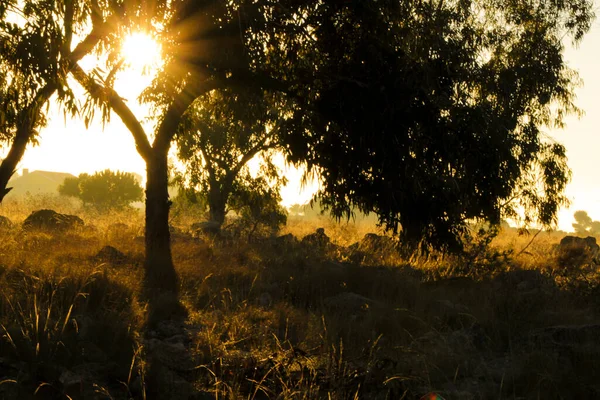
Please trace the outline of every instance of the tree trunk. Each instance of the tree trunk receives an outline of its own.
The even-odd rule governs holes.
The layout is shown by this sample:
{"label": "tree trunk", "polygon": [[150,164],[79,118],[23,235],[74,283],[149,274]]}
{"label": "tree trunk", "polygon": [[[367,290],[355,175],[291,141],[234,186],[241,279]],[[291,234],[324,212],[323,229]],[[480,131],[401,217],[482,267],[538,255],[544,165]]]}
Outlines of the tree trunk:
{"label": "tree trunk", "polygon": [[226,205],[226,201],[221,190],[211,188],[208,195],[209,211],[210,220],[216,222],[221,226],[223,225],[225,218]]}
{"label": "tree trunk", "polygon": [[20,126],[14,139],[9,152],[7,156],[0,165],[0,202],[2,202],[5,196],[9,193],[12,188],[7,188],[8,182],[16,170],[17,165],[21,160],[24,154],[29,138],[27,127]]}
{"label": "tree trunk", "polygon": [[215,179],[211,179],[208,196],[209,214],[211,221],[218,222],[221,227],[225,220],[227,203],[232,190],[232,185],[233,183],[231,179],[226,178],[221,181]]}
{"label": "tree trunk", "polygon": [[178,291],[178,279],[173,263],[170,244],[169,217],[170,202],[168,192],[168,181],[167,154],[154,154],[147,161],[146,205],[145,218],[145,272],[144,285],[145,293],[148,298],[157,298],[161,292],[169,292],[176,295]]}

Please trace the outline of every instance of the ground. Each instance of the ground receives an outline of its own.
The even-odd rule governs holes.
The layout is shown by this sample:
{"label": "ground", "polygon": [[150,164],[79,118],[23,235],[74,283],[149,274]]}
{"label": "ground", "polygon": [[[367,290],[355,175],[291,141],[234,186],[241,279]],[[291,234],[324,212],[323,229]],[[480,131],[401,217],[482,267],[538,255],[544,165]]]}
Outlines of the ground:
{"label": "ground", "polygon": [[[542,232],[528,245],[536,231],[522,237],[510,229],[489,243],[485,237],[472,239],[463,257],[404,258],[389,248],[370,250],[359,242],[367,232],[377,232],[373,225],[338,224],[325,218],[309,222],[292,218],[282,234],[292,233],[299,241],[264,239],[250,243],[230,238],[204,239],[187,234],[184,222],[174,220],[173,252],[181,283],[181,301],[187,310],[186,319],[145,326],[146,306],[139,299],[143,248],[141,215],[135,210],[106,217],[51,198],[3,204],[0,211],[15,224],[0,233],[0,398],[14,399],[126,399],[131,398],[258,399],[418,399],[432,392],[448,399],[600,398],[600,301],[597,268],[585,257],[561,258],[554,248],[564,234]],[[33,208],[53,208],[60,212],[78,213],[87,224],[68,233],[24,232],[18,226]],[[322,245],[300,240],[322,226],[331,241]]]}

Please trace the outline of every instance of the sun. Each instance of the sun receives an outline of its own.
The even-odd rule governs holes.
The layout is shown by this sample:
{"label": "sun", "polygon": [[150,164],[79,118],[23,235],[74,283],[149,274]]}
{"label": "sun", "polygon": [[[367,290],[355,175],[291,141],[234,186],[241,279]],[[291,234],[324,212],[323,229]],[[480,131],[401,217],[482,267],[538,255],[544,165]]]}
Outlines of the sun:
{"label": "sun", "polygon": [[138,32],[128,35],[124,40],[121,49],[121,54],[128,66],[135,70],[144,71],[156,68],[161,64],[161,50],[160,46],[152,37],[147,34]]}

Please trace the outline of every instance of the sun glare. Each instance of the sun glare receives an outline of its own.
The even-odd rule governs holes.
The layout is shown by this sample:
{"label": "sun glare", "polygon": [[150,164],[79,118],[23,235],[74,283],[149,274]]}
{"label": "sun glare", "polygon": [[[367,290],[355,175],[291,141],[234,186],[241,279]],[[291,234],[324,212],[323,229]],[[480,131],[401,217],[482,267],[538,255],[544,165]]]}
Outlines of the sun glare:
{"label": "sun glare", "polygon": [[121,52],[127,64],[132,68],[136,70],[142,70],[155,68],[161,63],[161,52],[160,45],[148,35],[143,33],[133,33],[125,38],[123,43]]}

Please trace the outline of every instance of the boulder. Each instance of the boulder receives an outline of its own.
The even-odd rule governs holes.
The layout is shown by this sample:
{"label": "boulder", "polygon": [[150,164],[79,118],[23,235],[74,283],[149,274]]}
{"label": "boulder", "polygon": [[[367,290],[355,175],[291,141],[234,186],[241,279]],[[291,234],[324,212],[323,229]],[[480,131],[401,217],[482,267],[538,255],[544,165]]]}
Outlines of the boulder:
{"label": "boulder", "polygon": [[74,215],[64,214],[59,213],[53,210],[45,209],[34,211],[25,219],[22,226],[24,230],[39,230],[51,232],[62,232],[84,226],[84,221],[80,218]]}
{"label": "boulder", "polygon": [[557,263],[561,268],[570,270],[572,268],[577,268],[586,265],[598,264],[598,257],[600,253],[600,247],[596,242],[596,238],[591,236],[584,238],[573,236],[567,236],[562,238],[557,248]]}
{"label": "boulder", "polygon": [[325,298],[323,302],[325,307],[331,311],[335,310],[343,313],[349,315],[366,312],[373,309],[380,310],[386,309],[385,304],[377,300],[371,299],[356,293],[350,292],[342,293],[337,295]]}
{"label": "boulder", "polygon": [[373,233],[367,233],[360,242],[357,242],[349,246],[345,251],[346,256],[351,262],[359,264],[381,264],[386,258],[399,254],[397,243],[393,238],[386,236]]}
{"label": "boulder", "polygon": [[591,236],[584,238],[573,236],[566,236],[561,239],[559,246],[559,250],[563,250],[569,248],[582,248],[587,249],[595,253],[600,251],[600,247],[597,243],[596,238]]}
{"label": "boulder", "polygon": [[8,230],[12,228],[13,227],[13,223],[10,220],[10,219],[4,216],[0,216],[0,231]]}
{"label": "boulder", "polygon": [[191,225],[191,231],[197,236],[213,236],[211,237],[218,236],[221,232],[221,224],[215,221],[204,221],[202,222],[198,222]]}
{"label": "boulder", "polygon": [[305,236],[301,241],[302,245],[306,246],[315,247],[321,250],[326,249],[331,243],[330,239],[325,233],[324,228],[318,228],[315,233],[310,234]]}
{"label": "boulder", "polygon": [[109,239],[119,239],[123,238],[127,236],[131,229],[127,224],[120,222],[116,222],[118,223],[113,223],[107,226],[106,233]]}
{"label": "boulder", "polygon": [[360,250],[369,252],[378,253],[387,252],[385,251],[395,250],[396,244],[393,239],[387,236],[379,235],[372,233],[367,233],[361,241],[359,245]]}
{"label": "boulder", "polygon": [[128,258],[125,254],[114,247],[108,245],[105,246],[95,255],[94,260],[97,262],[105,262],[110,263],[114,265],[122,265],[128,262]]}

